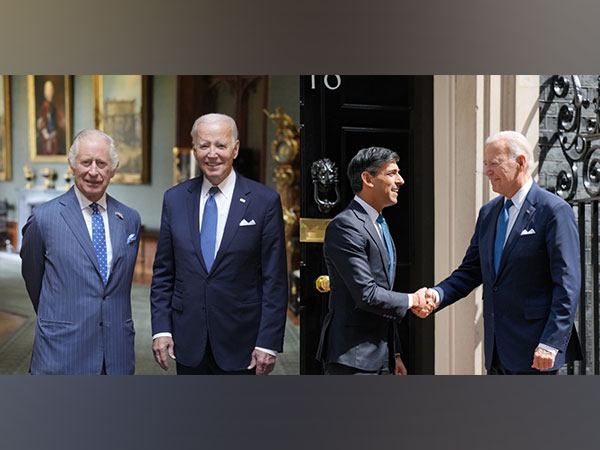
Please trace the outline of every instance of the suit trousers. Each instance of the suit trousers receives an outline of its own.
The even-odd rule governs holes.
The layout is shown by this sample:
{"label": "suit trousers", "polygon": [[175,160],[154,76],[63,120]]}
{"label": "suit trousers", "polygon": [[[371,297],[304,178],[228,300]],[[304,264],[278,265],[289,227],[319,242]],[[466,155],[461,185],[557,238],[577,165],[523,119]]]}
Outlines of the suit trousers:
{"label": "suit trousers", "polygon": [[186,366],[176,362],[177,375],[255,375],[255,369],[235,371],[224,371],[217,364],[213,354],[209,340],[207,340],[206,347],[203,359],[198,366],[192,367]]}

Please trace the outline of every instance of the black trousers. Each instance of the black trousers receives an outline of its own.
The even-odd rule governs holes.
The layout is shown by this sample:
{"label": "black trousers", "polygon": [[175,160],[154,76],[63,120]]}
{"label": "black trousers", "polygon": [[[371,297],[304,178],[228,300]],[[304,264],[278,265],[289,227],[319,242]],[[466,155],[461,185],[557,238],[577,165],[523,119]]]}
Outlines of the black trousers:
{"label": "black trousers", "polygon": [[212,352],[211,346],[209,341],[207,341],[204,356],[199,365],[195,367],[191,367],[183,365],[177,362],[176,367],[178,375],[255,375],[255,369],[234,371],[225,371],[220,368],[217,363]]}
{"label": "black trousers", "polygon": [[[490,375],[557,375],[558,370],[543,371],[536,370],[531,372],[518,372],[512,371],[503,367],[499,359],[496,346],[494,342],[494,348],[492,361],[490,369],[487,374]],[[533,361],[533,354],[532,359]]]}

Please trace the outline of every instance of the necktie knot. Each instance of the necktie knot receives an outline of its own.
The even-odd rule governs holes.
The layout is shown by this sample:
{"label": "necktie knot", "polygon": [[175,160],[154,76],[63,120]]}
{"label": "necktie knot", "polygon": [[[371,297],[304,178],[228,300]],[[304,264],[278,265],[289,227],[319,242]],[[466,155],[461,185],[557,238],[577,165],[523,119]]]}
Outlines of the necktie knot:
{"label": "necktie knot", "polygon": [[505,203],[504,208],[507,212],[509,210],[512,205],[513,207],[513,201],[510,199],[508,199]]}
{"label": "necktie knot", "polygon": [[94,214],[96,214],[100,212],[99,209],[99,205],[95,202],[94,202],[89,205],[92,210]]}
{"label": "necktie knot", "polygon": [[216,193],[220,192],[220,188],[219,190],[218,186],[212,186],[209,191],[209,195],[213,198]]}
{"label": "necktie knot", "polygon": [[380,225],[384,225],[386,222],[384,216],[381,214],[379,214],[376,220]]}

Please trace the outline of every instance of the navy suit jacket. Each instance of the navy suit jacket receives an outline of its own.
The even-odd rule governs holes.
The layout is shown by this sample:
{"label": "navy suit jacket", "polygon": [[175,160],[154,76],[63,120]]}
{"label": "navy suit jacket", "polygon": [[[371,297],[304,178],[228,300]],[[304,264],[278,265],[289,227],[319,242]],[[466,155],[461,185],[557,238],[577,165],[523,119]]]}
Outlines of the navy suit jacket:
{"label": "navy suit jacket", "polygon": [[484,331],[486,368],[490,370],[495,342],[500,362],[508,370],[520,372],[538,372],[532,367],[534,350],[540,342],[559,350],[553,369],[558,369],[565,363],[581,358],[581,351],[576,331],[573,324],[581,287],[580,256],[578,231],[572,209],[563,199],[539,187],[534,181],[505,244],[497,274],[494,269],[493,258],[496,222],[504,203],[504,197],[500,196],[487,203],[481,208],[471,243],[459,268],[437,286],[441,301],[440,309],[451,304],[467,295],[483,282]]}
{"label": "navy suit jacket", "polygon": [[387,366],[392,370],[395,365],[394,358],[396,339],[395,321],[400,319],[406,314],[408,307],[408,294],[391,291],[394,281],[395,268],[388,274],[389,259],[383,243],[367,213],[358,202],[353,200],[348,207],[336,216],[327,226],[323,249],[330,281],[329,310],[324,320],[318,351],[316,358],[326,363],[332,362],[364,370],[378,370]]}
{"label": "navy suit jacket", "polygon": [[107,213],[113,255],[111,269],[106,287],[102,281],[96,255],[74,189],[35,208],[23,229],[21,252],[23,278],[37,316],[37,320],[31,367],[31,374],[100,374],[104,360],[107,374],[133,374],[135,369],[134,346],[134,326],[131,313],[130,292],[139,243],[140,217],[137,212],[107,195]]}
{"label": "navy suit jacket", "polygon": [[[169,332],[173,335],[177,362],[190,367],[198,366],[203,358],[208,337],[216,361],[220,368],[227,371],[242,370],[248,367],[255,346],[282,352],[288,296],[285,238],[281,202],[278,194],[268,187],[236,174],[236,182],[222,239],[211,270],[207,272],[201,249],[199,229],[199,211],[202,177],[194,178],[169,189],[164,196],[160,231],[154,266],[151,294],[152,333]],[[240,226],[243,219],[252,225]]]}

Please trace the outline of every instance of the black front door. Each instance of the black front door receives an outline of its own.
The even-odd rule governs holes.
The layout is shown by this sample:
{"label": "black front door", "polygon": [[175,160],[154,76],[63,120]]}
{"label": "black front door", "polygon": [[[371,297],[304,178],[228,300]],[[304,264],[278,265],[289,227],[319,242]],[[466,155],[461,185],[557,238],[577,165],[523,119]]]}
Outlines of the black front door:
{"label": "black front door", "polygon": [[[322,243],[318,243],[324,221],[309,219],[330,219],[346,207],[353,197],[346,174],[347,163],[363,147],[375,146],[388,147],[400,155],[399,167],[406,184],[400,189],[398,204],[383,210],[397,249],[397,270],[394,291],[413,292],[423,286],[430,286],[433,281],[433,105],[433,76],[302,76],[301,81],[301,297],[300,334],[300,374],[322,374],[322,366],[315,358],[323,319],[327,311],[328,294],[318,292],[314,284],[318,277],[327,274],[322,255]],[[409,313],[400,326],[404,361],[410,373],[433,373],[433,319],[420,320]],[[315,192],[311,171],[314,161],[328,159],[337,166],[339,196],[334,186]]]}

